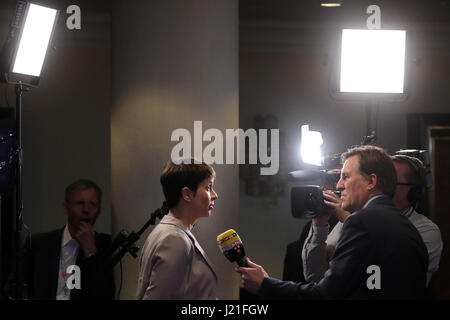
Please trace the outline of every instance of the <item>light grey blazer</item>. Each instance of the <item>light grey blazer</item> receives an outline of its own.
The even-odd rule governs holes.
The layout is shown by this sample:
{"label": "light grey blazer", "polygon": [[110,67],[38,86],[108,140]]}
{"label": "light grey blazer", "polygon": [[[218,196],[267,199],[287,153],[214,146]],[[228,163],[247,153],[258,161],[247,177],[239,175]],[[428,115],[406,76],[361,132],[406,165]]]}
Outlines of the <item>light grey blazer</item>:
{"label": "light grey blazer", "polygon": [[185,228],[181,221],[170,215],[166,215],[148,236],[144,245],[140,259],[140,270],[136,295],[136,299],[162,299],[166,300],[171,299],[179,300],[188,299],[216,299],[217,283],[217,277],[205,253],[191,232]]}

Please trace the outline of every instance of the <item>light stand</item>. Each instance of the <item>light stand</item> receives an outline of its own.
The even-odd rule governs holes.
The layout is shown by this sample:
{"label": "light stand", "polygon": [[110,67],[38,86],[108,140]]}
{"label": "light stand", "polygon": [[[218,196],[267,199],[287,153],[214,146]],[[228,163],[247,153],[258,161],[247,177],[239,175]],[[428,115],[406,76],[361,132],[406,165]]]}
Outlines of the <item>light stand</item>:
{"label": "light stand", "polygon": [[16,281],[13,296],[15,300],[27,300],[27,290],[24,277],[24,263],[23,263],[26,250],[25,247],[26,235],[23,229],[24,226],[22,218],[22,211],[23,207],[22,198],[22,158],[23,156],[21,136],[21,114],[22,94],[25,90],[22,83],[18,83],[15,88],[16,98],[16,136],[15,151],[14,149],[13,154],[15,173],[15,210],[16,214],[15,229],[15,269]]}
{"label": "light stand", "polygon": [[369,98],[366,102],[366,107],[365,105],[366,113],[366,134],[363,138],[362,145],[366,145],[375,142],[377,138],[375,129],[372,128],[372,119],[373,103],[372,99]]}
{"label": "light stand", "polygon": [[133,232],[132,231],[129,235],[126,231],[122,231],[116,236],[107,252],[111,257],[110,263],[108,267],[111,268],[115,266],[122,258],[127,252],[131,254],[134,258],[137,258],[137,251],[140,249],[134,245],[135,243],[150,225],[155,225],[157,218],[161,219],[167,214],[169,210],[167,206],[164,203],[162,207],[157,209],[152,213],[150,218],[144,225],[137,233]]}
{"label": "light stand", "polygon": [[26,91],[28,86],[37,86],[39,82],[42,68],[55,27],[58,15],[58,10],[34,4],[27,1],[18,0],[10,27],[10,31],[0,56],[1,71],[0,76],[1,80],[7,83],[15,84],[16,104],[16,136],[13,151],[12,149],[14,168],[14,194],[15,198],[13,211],[15,215],[11,220],[11,230],[14,239],[10,249],[14,260],[10,271],[12,276],[8,278],[14,281],[13,288],[9,294],[11,299],[22,300],[27,300],[27,286],[25,282],[24,262],[26,251],[25,243],[27,239],[22,218],[22,162],[23,158],[21,125],[22,93]]}
{"label": "light stand", "polygon": [[[376,127],[372,129],[372,124],[373,102],[383,100],[390,101],[394,101],[405,95],[404,80],[405,76],[406,30],[381,30],[343,29],[341,40],[340,73],[340,95],[353,99],[357,99],[364,98],[366,111],[366,133],[361,144],[365,145],[373,143],[377,138],[375,133]],[[378,110],[376,110],[375,121],[378,115]]]}

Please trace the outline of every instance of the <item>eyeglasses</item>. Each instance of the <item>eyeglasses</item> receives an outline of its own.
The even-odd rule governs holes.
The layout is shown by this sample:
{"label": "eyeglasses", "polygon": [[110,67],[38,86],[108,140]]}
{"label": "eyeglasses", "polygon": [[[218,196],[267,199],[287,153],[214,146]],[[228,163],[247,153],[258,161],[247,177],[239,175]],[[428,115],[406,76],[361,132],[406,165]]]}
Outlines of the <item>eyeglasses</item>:
{"label": "eyeglasses", "polygon": [[99,208],[99,204],[94,202],[89,202],[79,201],[77,202],[69,202],[69,205],[79,208],[84,208],[85,205],[87,205],[89,210],[97,210]]}
{"label": "eyeglasses", "polygon": [[409,186],[413,186],[416,184],[411,183],[407,183],[397,182],[396,185],[402,185]]}

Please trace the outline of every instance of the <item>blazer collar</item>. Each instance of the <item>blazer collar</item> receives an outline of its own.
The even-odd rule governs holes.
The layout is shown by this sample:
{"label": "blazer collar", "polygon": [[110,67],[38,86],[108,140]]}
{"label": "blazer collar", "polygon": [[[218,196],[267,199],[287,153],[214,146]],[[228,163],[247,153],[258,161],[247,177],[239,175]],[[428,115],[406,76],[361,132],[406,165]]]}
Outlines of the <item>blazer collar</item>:
{"label": "blazer collar", "polygon": [[174,225],[186,232],[187,231],[189,231],[187,227],[184,225],[182,221],[171,215],[167,214],[162,218],[163,219],[159,222],[162,224],[169,224]]}
{"label": "blazer collar", "polygon": [[160,222],[162,224],[168,224],[175,225],[186,233],[193,243],[195,247],[200,253],[203,258],[212,271],[217,280],[217,276],[212,265],[203,249],[197,241],[195,237],[191,232],[182,222],[182,221],[171,215],[166,214]]}
{"label": "blazer collar", "polygon": [[376,195],[371,198],[367,200],[363,207],[363,209],[375,202],[381,201],[379,199],[389,198],[389,196],[385,194],[378,194],[380,195]]}

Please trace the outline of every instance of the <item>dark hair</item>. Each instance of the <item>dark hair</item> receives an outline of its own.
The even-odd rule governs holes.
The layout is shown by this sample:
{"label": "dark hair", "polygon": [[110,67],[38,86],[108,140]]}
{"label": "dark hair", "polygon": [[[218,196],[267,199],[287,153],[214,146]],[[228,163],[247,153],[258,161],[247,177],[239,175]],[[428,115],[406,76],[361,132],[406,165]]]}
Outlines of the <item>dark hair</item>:
{"label": "dark hair", "polygon": [[410,170],[407,174],[408,183],[414,184],[415,186],[424,187],[425,168],[423,164],[419,159],[405,155],[395,155],[391,157],[394,162],[403,163],[407,164]]}
{"label": "dark hair", "polygon": [[383,193],[392,197],[394,195],[396,187],[397,179],[396,171],[391,158],[385,150],[376,146],[369,145],[367,146],[361,146],[349,149],[348,151],[342,154],[341,158],[342,162],[353,156],[359,156],[359,170],[360,174],[367,178],[371,174],[375,174],[377,177],[377,188]]}
{"label": "dark hair", "polygon": [[215,176],[215,172],[211,166],[203,162],[196,164],[194,159],[189,159],[183,163],[176,164],[171,161],[167,162],[161,174],[160,180],[167,205],[169,209],[176,207],[181,197],[181,190],[186,187],[195,192],[200,183],[211,176]]}
{"label": "dark hair", "polygon": [[96,190],[98,197],[99,203],[101,204],[102,195],[102,191],[98,185],[94,182],[90,180],[86,179],[79,179],[67,186],[65,190],[65,201],[69,203],[69,199],[72,192],[76,191],[80,191],[92,188]]}

